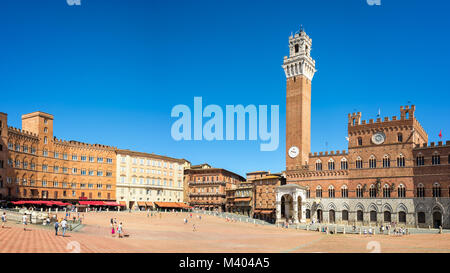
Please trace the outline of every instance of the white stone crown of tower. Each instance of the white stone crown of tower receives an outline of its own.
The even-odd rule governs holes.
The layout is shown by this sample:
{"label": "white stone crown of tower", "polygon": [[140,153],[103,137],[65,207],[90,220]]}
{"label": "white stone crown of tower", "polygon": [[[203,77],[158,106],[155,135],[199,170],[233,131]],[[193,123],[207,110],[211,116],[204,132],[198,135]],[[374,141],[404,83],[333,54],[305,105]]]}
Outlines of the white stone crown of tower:
{"label": "white stone crown of tower", "polygon": [[287,78],[294,77],[294,76],[303,75],[311,81],[316,71],[315,66],[315,61],[311,58],[310,54],[312,42],[311,38],[302,30],[289,37],[289,44],[290,52],[289,57],[285,56],[282,66],[285,72]]}

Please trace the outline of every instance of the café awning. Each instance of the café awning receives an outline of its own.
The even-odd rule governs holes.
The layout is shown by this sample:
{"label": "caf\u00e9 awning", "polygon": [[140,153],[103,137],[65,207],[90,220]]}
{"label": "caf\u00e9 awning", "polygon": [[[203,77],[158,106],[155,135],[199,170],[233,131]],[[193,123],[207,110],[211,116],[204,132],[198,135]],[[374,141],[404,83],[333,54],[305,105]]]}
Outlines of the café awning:
{"label": "caf\u00e9 awning", "polygon": [[251,201],[251,198],[249,197],[242,197],[238,198],[236,198],[235,197],[234,202],[247,202]]}

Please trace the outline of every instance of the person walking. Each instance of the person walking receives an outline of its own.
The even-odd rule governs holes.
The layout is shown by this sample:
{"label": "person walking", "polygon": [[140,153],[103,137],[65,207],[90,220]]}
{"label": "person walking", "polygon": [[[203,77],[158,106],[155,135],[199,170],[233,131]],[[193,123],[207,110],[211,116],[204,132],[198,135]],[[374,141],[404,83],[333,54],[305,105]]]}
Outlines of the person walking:
{"label": "person walking", "polygon": [[58,236],[59,223],[57,220],[54,225],[55,231],[55,236]]}
{"label": "person walking", "polygon": [[28,218],[25,212],[22,218],[23,223],[24,231],[26,231],[27,221],[28,219],[26,218]]}
{"label": "person walking", "polygon": [[115,237],[115,226],[116,225],[112,224],[112,230],[111,231],[112,237]]}
{"label": "person walking", "polygon": [[194,223],[193,225],[193,232],[197,231],[196,230],[196,227]]}
{"label": "person walking", "polygon": [[62,233],[63,231],[62,235],[64,238],[66,230],[67,226],[67,222],[65,218],[61,221]]}
{"label": "person walking", "polygon": [[123,229],[122,224],[122,223],[121,221],[117,228],[118,238],[122,238]]}
{"label": "person walking", "polygon": [[2,216],[1,217],[2,224],[2,228],[4,228],[6,220],[6,212],[3,212]]}

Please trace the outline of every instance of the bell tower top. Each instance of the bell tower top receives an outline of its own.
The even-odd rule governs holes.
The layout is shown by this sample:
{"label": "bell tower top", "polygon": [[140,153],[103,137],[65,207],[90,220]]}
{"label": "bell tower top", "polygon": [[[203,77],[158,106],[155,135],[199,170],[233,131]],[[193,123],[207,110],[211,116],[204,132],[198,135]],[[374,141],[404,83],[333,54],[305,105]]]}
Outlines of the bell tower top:
{"label": "bell tower top", "polygon": [[315,60],[311,59],[310,53],[312,44],[312,40],[302,29],[289,37],[289,57],[285,56],[282,67],[285,71],[287,79],[294,76],[303,75],[311,81],[316,71],[315,66]]}

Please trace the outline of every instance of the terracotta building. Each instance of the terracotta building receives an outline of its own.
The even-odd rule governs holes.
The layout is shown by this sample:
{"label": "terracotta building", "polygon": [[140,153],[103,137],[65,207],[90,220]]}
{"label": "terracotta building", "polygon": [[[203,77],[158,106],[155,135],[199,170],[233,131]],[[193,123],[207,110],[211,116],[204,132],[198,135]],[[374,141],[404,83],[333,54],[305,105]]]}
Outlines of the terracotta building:
{"label": "terracotta building", "polygon": [[439,227],[450,228],[450,167],[449,162],[450,142],[427,145],[428,135],[415,116],[415,105],[400,107],[400,116],[362,120],[361,112],[348,114],[348,151],[330,151],[310,153],[311,82],[315,72],[315,62],[310,55],[312,41],[303,30],[289,38],[290,56],[284,58],[283,66],[287,78],[286,89],[286,174],[287,184],[277,188],[277,221],[283,221],[290,217],[294,223],[315,220],[322,222],[374,225],[393,222],[404,226]]}
{"label": "terracotta building", "polygon": [[1,190],[2,198],[8,200],[28,199],[39,200],[62,200],[67,201],[92,200],[115,201],[115,157],[115,148],[98,144],[88,144],[75,141],[66,141],[55,138],[53,134],[53,115],[41,112],[34,112],[22,116],[22,130],[7,125],[7,114],[0,112],[1,128],[1,139],[2,151],[0,151],[0,160],[3,160],[3,165],[0,169]]}
{"label": "terracotta building", "polygon": [[226,191],[227,198],[227,202],[226,211],[229,212],[236,213],[247,216],[253,217],[253,185],[252,181],[242,181],[235,186],[230,189]]}
{"label": "terracotta building", "polygon": [[285,185],[286,181],[282,174],[278,173],[271,174],[270,172],[264,171],[247,173],[247,180],[252,182],[253,186],[253,201],[254,213],[253,217],[258,219],[267,220],[265,221],[275,222],[276,218],[276,201],[275,196],[276,189],[280,186]]}
{"label": "terracotta building", "polygon": [[194,165],[184,171],[189,190],[189,204],[194,207],[202,209],[220,211],[225,211],[226,203],[226,190],[230,189],[241,182],[245,181],[245,179],[239,175],[224,169],[218,168],[213,168],[207,164],[203,164],[199,165]]}

